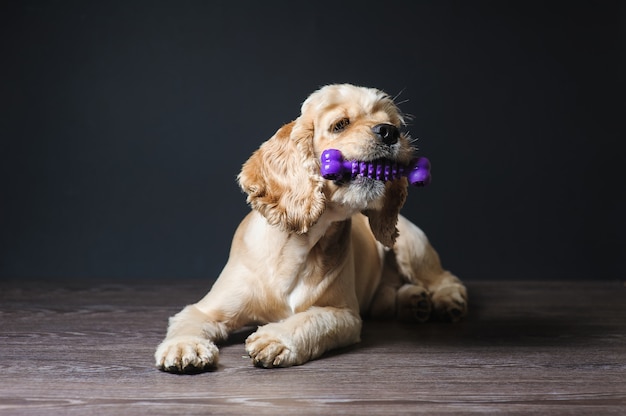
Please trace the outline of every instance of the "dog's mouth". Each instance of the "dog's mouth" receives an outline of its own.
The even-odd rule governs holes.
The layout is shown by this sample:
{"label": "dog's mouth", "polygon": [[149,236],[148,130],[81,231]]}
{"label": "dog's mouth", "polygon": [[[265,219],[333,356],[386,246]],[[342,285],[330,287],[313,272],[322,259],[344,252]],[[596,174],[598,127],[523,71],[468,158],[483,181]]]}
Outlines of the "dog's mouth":
{"label": "dog's mouth", "polygon": [[321,156],[321,164],[320,168],[321,174],[325,179],[332,180],[339,183],[344,183],[352,180],[361,178],[382,181],[394,181],[406,176],[410,185],[417,186],[424,186],[429,184],[431,180],[430,169],[430,163],[427,158],[421,157],[413,159],[407,164],[402,164],[390,159],[385,158],[381,158],[370,161],[345,160],[341,152],[336,149],[326,149]]}

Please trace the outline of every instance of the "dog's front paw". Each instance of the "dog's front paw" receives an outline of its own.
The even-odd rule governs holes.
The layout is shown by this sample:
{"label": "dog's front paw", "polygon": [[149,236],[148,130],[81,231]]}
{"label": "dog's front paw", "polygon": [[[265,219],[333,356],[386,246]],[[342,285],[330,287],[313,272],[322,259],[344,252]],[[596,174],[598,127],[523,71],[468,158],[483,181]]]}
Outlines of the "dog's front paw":
{"label": "dog's front paw", "polygon": [[397,316],[399,320],[411,322],[425,322],[429,319],[431,312],[431,301],[429,292],[424,287],[411,284],[406,284],[397,291]]}
{"label": "dog's front paw", "polygon": [[267,328],[273,324],[268,324],[249,336],[246,341],[245,346],[248,354],[256,366],[268,368],[279,367],[286,367],[301,364],[294,347],[289,345],[286,339],[278,333]]}
{"label": "dog's front paw", "polygon": [[435,291],[432,295],[432,301],[434,310],[437,317],[446,321],[457,322],[461,320],[467,313],[467,291],[463,285],[454,283],[448,286],[445,286]]}
{"label": "dog's front paw", "polygon": [[217,366],[219,354],[218,349],[214,343],[204,338],[198,337],[191,336],[187,337],[178,337],[164,340],[159,346],[155,353],[156,366],[161,370],[174,373],[195,373],[214,370]]}

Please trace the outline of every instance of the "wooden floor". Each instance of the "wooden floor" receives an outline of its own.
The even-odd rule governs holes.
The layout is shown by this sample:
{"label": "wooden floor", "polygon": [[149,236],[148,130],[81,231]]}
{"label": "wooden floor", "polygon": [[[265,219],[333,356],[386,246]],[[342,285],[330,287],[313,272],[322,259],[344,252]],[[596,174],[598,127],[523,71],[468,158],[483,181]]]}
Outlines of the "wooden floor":
{"label": "wooden floor", "polygon": [[164,334],[167,318],[187,303],[195,302],[208,288],[206,281],[174,281],[147,284],[45,284],[0,282],[0,415],[181,414],[322,414],[386,415],[391,414],[485,414],[489,413],[555,415],[563,414],[626,415],[626,288],[623,282],[541,283],[469,282],[471,312],[467,320],[459,324],[429,323],[415,326],[393,323],[365,322],[361,344],[336,352],[300,367],[267,370],[253,367],[242,346],[246,333],[236,334],[221,350],[221,364],[216,372],[190,376],[166,374],[153,368],[153,350]]}

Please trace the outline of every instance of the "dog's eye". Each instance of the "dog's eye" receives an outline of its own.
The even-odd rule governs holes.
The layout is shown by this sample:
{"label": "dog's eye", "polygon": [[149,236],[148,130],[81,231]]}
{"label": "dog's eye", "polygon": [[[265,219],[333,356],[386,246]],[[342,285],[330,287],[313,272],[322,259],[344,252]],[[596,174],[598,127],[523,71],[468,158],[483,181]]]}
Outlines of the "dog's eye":
{"label": "dog's eye", "polygon": [[350,120],[347,118],[343,118],[333,124],[332,129],[333,132],[337,133],[342,131],[350,124]]}

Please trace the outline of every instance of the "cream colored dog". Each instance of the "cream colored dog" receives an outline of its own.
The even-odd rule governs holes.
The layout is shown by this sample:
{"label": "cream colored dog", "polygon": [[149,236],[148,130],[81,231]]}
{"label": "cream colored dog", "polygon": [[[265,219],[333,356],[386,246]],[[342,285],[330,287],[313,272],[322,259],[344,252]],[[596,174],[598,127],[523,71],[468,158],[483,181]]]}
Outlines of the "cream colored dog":
{"label": "cream colored dog", "polygon": [[234,236],[228,261],[209,293],[196,304],[188,306],[170,319],[167,335],[155,353],[156,365],[166,372],[196,372],[214,369],[219,361],[216,342],[226,339],[229,333],[251,324],[262,325],[246,339],[245,348],[255,365],[265,367],[284,367],[302,364],[318,357],[328,350],[359,342],[363,315],[425,322],[433,314],[455,322],[467,313],[467,290],[454,275],[442,269],[438,256],[420,229],[399,214],[407,193],[407,179],[385,182],[362,177],[342,182],[326,181],[320,174],[320,153],[327,148],[338,148],[347,159],[367,161],[384,158],[407,164],[414,151],[407,136],[399,132],[405,121],[391,98],[379,90],[343,84],[326,86],[315,92],[303,103],[300,117],[280,129],[254,153],[244,165],[238,179],[253,210],[243,219]]}

